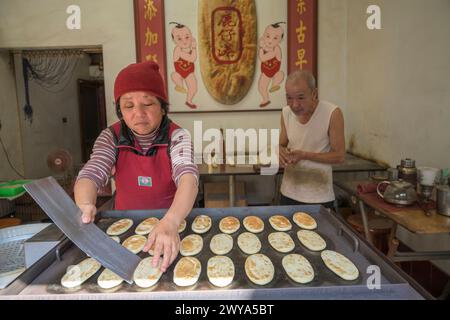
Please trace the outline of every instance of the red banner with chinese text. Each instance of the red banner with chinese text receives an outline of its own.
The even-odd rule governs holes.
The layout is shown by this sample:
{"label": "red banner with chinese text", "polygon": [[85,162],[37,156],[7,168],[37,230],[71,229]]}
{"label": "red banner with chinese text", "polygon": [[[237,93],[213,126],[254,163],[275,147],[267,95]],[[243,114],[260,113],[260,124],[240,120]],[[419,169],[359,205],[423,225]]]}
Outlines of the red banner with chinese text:
{"label": "red banner with chinese text", "polygon": [[289,73],[297,69],[303,70],[306,69],[311,71],[317,77],[317,17],[318,5],[317,0],[288,0],[288,28],[289,32],[288,41],[288,71]]}
{"label": "red banner with chinese text", "polygon": [[135,27],[136,43],[136,52],[137,62],[150,61],[156,62],[160,67],[160,71],[166,84],[167,83],[166,70],[165,30],[164,25],[164,0],[134,0]]}

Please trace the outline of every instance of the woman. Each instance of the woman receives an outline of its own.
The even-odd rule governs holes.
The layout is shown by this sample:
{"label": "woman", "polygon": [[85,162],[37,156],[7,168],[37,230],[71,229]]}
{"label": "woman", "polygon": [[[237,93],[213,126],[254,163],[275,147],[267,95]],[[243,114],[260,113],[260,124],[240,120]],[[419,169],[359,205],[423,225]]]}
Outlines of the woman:
{"label": "woman", "polygon": [[93,222],[95,218],[97,190],[107,183],[110,175],[114,174],[116,183],[115,210],[157,209],[168,208],[167,212],[149,236],[143,251],[147,252],[154,244],[155,250],[153,265],[158,266],[160,254],[163,254],[161,271],[165,272],[178,255],[180,241],[178,227],[192,209],[198,190],[198,169],[194,162],[192,143],[189,134],[174,123],[168,117],[168,101],[158,65],[152,62],[130,64],[119,73],[115,81],[114,94],[117,115],[120,120],[102,132],[95,142],[91,158],[79,173],[74,190],[76,204],[81,208],[83,224]]}

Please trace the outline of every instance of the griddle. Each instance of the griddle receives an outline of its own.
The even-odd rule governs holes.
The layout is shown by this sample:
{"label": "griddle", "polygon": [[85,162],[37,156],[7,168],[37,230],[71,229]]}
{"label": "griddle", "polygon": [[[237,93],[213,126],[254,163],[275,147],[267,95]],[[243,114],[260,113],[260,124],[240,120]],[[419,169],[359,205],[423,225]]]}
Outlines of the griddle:
{"label": "griddle", "polygon": [[[191,224],[196,215],[208,214],[214,222],[210,231],[202,236],[204,240],[204,247],[201,253],[196,256],[202,263],[202,271],[198,283],[190,287],[178,287],[173,282],[173,268],[181,256],[179,256],[154,287],[146,289],[139,288],[134,284],[125,283],[115,288],[107,290],[101,289],[97,284],[97,279],[103,268],[78,289],[72,290],[61,287],[60,281],[68,266],[77,263],[86,258],[85,254],[73,245],[63,255],[61,261],[55,261],[41,272],[31,283],[15,295],[9,296],[15,299],[43,298],[48,299],[217,299],[225,300],[236,299],[402,299],[429,299],[433,298],[411,278],[352,230],[341,217],[321,206],[279,206],[275,207],[252,207],[201,209],[194,209],[188,217],[186,230],[181,234],[181,238],[193,233]],[[355,281],[344,281],[325,266],[320,256],[320,252],[313,252],[305,248],[298,239],[296,233],[301,229],[292,222],[292,215],[298,211],[307,212],[316,219],[319,227],[315,230],[327,241],[327,249],[338,251],[350,259],[358,268],[360,275]],[[230,215],[240,218],[241,228],[233,235],[234,245],[232,251],[227,255],[234,261],[236,272],[234,281],[227,288],[217,288],[209,282],[206,273],[207,260],[214,255],[209,248],[211,237],[220,232],[218,227],[220,219]],[[275,267],[275,276],[273,281],[264,286],[255,285],[247,277],[244,270],[245,259],[249,256],[241,251],[237,244],[237,236],[245,230],[242,223],[244,216],[257,215],[264,220],[265,230],[257,235],[262,243],[261,252],[270,258]],[[276,232],[270,225],[268,218],[276,213],[289,218],[293,226],[292,230],[288,232],[295,243],[295,248],[291,253],[301,254],[311,262],[315,272],[315,279],[307,284],[299,284],[292,281],[285,272],[280,262],[286,254],[276,252],[270,245],[267,238],[270,232]],[[161,218],[167,210],[155,210],[151,211],[104,211],[99,213],[98,227],[104,230],[115,221],[124,217],[131,218],[134,222],[133,227],[125,234],[120,236],[121,242],[133,233],[139,222],[151,216]],[[367,281],[372,274],[367,272],[369,266],[376,265],[381,271],[381,289],[368,289]],[[149,255],[141,252],[139,256],[143,258]]]}

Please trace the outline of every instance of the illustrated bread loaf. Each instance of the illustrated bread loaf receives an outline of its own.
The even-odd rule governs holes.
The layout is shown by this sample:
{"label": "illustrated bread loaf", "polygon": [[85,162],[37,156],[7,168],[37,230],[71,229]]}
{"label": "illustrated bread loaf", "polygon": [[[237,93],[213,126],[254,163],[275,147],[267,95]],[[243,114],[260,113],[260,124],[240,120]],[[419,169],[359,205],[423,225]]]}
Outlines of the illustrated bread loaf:
{"label": "illustrated bread loaf", "polygon": [[257,47],[257,31],[256,8],[254,0],[199,0],[198,5],[198,14],[199,52],[201,75],[206,88],[210,95],[217,101],[223,104],[230,105],[236,104],[245,97],[249,90],[254,79]]}

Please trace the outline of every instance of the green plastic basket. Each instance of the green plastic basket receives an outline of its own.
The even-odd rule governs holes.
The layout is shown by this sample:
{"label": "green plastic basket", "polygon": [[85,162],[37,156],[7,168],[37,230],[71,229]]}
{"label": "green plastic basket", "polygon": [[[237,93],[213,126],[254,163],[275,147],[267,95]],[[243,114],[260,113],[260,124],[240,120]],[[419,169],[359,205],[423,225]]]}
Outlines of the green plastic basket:
{"label": "green plastic basket", "polygon": [[0,197],[4,198],[13,197],[18,195],[24,192],[25,190],[23,187],[24,184],[32,182],[32,180],[11,180],[13,181],[3,182],[5,183],[0,183]]}

